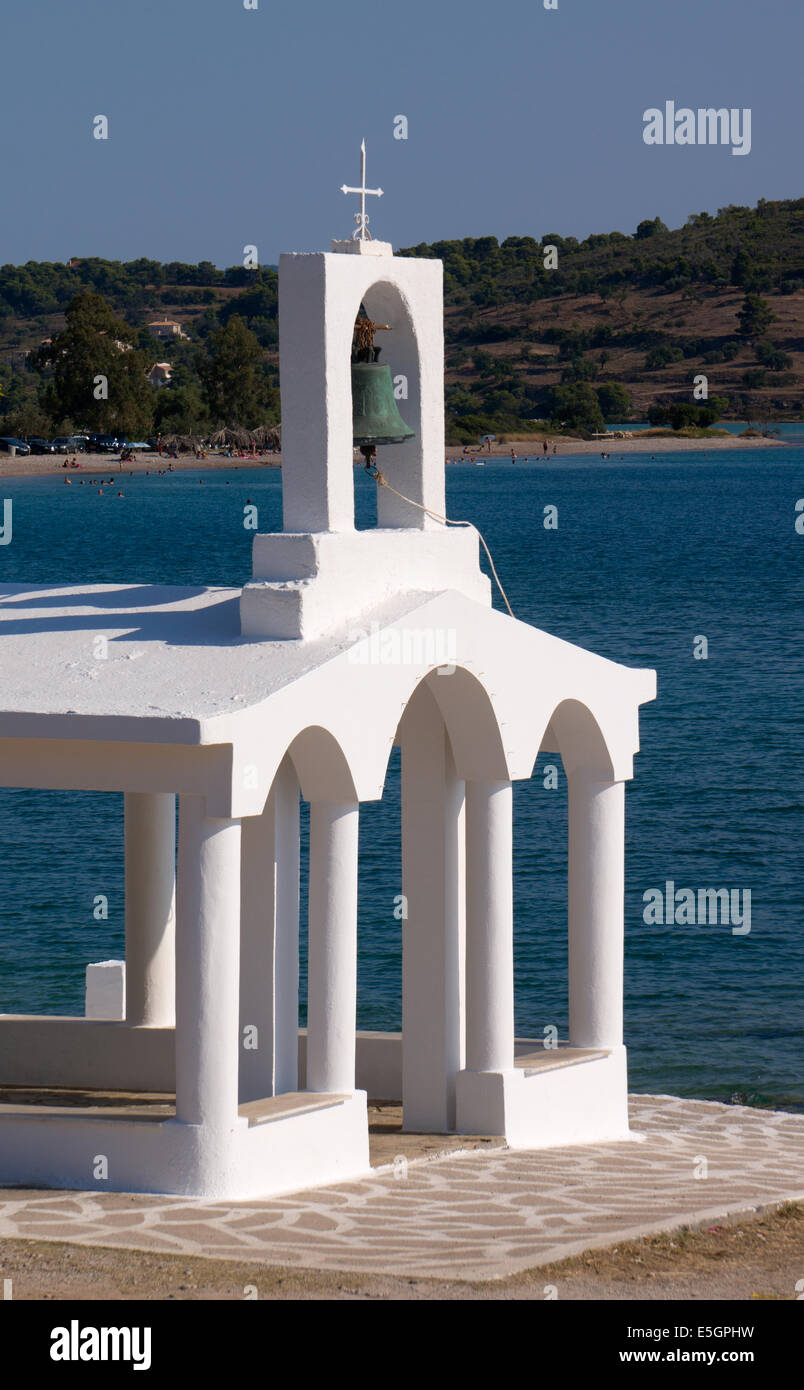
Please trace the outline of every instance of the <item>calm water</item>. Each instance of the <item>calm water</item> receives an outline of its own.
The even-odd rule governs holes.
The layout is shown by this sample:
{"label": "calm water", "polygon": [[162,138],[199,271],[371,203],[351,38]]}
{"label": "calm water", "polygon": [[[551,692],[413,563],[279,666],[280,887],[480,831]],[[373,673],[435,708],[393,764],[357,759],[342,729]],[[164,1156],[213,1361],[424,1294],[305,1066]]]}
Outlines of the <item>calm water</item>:
{"label": "calm water", "polygon": [[[804,538],[794,532],[796,498],[804,496],[804,452],[793,444],[779,450],[600,461],[564,458],[544,465],[459,465],[447,469],[449,515],[474,521],[486,536],[517,616],[614,659],[659,670],[659,698],[642,712],[642,748],[628,792],[626,1026],[633,1089],[804,1107],[802,844],[802,673]],[[259,504],[261,530],[280,525],[280,478],[274,470],[124,479],[124,500],[56,480],[5,480],[0,496],[14,498],[14,543],[0,549],[0,582],[150,582],[240,584],[249,574],[250,535],[241,524],[247,497]],[[82,1012],[84,966],[122,950],[122,797],[0,790],[0,1011]],[[516,788],[516,998],[518,1031],[536,1037],[551,1023],[566,1037],[565,783],[546,789],[543,757],[531,782]],[[392,914],[399,887],[398,766],[392,762],[384,801],[362,809],[359,1026],[386,1030],[400,1025],[400,926]],[[678,887],[724,887],[752,891],[751,934],[735,937],[727,926],[646,926],[642,894],[672,878]],[[372,520],[374,484],[355,473],[361,523]],[[109,921],[94,921],[91,904],[99,892],[109,896]],[[543,529],[546,504],[559,507],[559,530]],[[693,638],[708,638],[708,660],[693,659]]]}

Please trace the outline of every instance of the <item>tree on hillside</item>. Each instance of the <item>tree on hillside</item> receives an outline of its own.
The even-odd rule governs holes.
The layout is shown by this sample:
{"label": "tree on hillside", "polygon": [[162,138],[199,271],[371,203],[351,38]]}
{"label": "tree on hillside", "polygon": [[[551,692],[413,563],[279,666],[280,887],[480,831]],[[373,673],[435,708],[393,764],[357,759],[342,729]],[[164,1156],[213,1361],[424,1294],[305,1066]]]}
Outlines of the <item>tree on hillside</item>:
{"label": "tree on hillside", "polygon": [[90,291],[80,291],[66,308],[66,328],[32,355],[33,366],[52,368],[52,374],[43,389],[42,403],[55,422],[67,420],[96,432],[137,433],[150,431],[153,412],[153,391],[144,374],[150,364],[142,353],[132,348],[135,332],[124,320],[118,318],[102,296]]}
{"label": "tree on hillside", "polygon": [[26,371],[5,375],[0,383],[0,433],[23,438],[33,435],[50,433],[50,418],[39,404],[36,397],[37,377]]}
{"label": "tree on hillside", "polygon": [[762,336],[771,323],[776,322],[776,317],[767,301],[758,294],[754,293],[747,293],[741,309],[738,314],[740,336],[750,341],[755,341]]}
{"label": "tree on hillside", "polygon": [[553,386],[547,391],[547,408],[551,428],[556,430],[564,428],[573,431],[578,430],[591,433],[602,433],[605,425],[597,393],[588,383],[581,383]]}
{"label": "tree on hillside", "polygon": [[749,288],[752,282],[754,271],[754,257],[745,248],[741,248],[736,254],[732,263],[730,275],[730,283],[736,287]]}
{"label": "tree on hillside", "polygon": [[668,232],[668,228],[658,216],[652,220],[646,219],[639,223],[634,236],[639,240],[651,237],[655,235]]}
{"label": "tree on hillside", "polygon": [[209,336],[205,355],[199,359],[198,372],[202,382],[208,411],[214,423],[226,426],[252,427],[263,420],[268,404],[267,386],[262,366],[264,353],[256,337],[238,314],[233,314],[225,325]]}
{"label": "tree on hillside", "polygon": [[727,397],[712,396],[705,405],[683,401],[667,401],[654,403],[648,410],[648,419],[651,425],[657,426],[669,424],[675,431],[687,428],[707,428],[723,417],[730,405]]}
{"label": "tree on hillside", "polygon": [[772,371],[780,372],[789,370],[793,365],[793,358],[788,354],[777,348],[770,341],[761,340],[756,342],[755,349],[757,360],[765,367]]}
{"label": "tree on hillside", "polygon": [[206,402],[196,382],[189,382],[185,384],[171,385],[158,391],[155,405],[154,428],[161,434],[200,435],[204,436],[210,431],[210,419]]}
{"label": "tree on hillside", "polygon": [[623,385],[616,383],[605,383],[597,388],[597,394],[599,405],[605,421],[626,421],[630,411],[631,403],[629,394]]}

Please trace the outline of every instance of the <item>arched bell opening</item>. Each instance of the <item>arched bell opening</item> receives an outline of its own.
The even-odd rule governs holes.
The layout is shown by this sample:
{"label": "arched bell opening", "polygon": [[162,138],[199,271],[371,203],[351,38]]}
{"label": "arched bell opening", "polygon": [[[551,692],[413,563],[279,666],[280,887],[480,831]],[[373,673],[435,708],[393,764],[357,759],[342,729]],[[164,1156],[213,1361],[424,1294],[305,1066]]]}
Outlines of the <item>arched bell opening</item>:
{"label": "arched bell opening", "polygon": [[422,505],[438,516],[444,513],[443,269],[440,262],[382,255],[331,254],[280,257],[279,297],[283,467],[282,473],[283,529],[287,533],[352,532],[355,523],[354,454],[351,359],[356,319],[363,304],[366,318],[391,327],[377,335],[386,339],[380,361],[390,365],[396,407],[416,437],[412,441],[378,448],[378,462],[389,483],[402,497],[384,488],[378,499],[378,524],[381,529],[438,530],[442,524],[418,509]]}
{"label": "arched bell opening", "polygon": [[393,487],[411,503],[373,482],[371,491],[358,482],[356,500],[356,524],[361,530],[369,527],[426,529],[429,518],[412,503],[423,503],[422,403],[420,350],[410,304],[397,286],[381,279],[365,290],[355,315],[353,337],[350,346],[353,432],[358,462],[378,468]]}

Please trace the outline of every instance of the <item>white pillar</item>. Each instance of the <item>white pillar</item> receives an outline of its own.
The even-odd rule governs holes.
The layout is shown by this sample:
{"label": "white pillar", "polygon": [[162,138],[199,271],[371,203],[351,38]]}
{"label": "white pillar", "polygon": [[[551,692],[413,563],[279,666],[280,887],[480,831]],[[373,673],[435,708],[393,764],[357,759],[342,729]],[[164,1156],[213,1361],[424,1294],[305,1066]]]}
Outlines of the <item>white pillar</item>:
{"label": "white pillar", "polygon": [[514,1066],[513,908],[512,841],[512,789],[509,781],[475,781],[466,783],[467,944],[467,1019],[466,1068],[472,1071],[505,1071]]}
{"label": "white pillar", "polygon": [[359,816],[357,803],[330,803],[313,800],[310,807],[310,866],[309,891],[307,1079],[307,1091],[326,1093],[352,1093],[355,1088],[358,828]]}
{"label": "white pillar", "polygon": [[274,969],[275,991],[274,1022],[274,1085],[276,1094],[298,1090],[299,1020],[299,836],[300,794],[297,776],[290,760],[285,758],[277,773],[273,793],[275,802],[274,841],[276,869],[274,906]]}
{"label": "white pillar", "polygon": [[242,819],[241,941],[240,980],[240,1102],[298,1090],[298,946],[299,924],[299,786],[292,764],[288,758],[280,766],[262,815]]}
{"label": "white pillar", "polygon": [[406,711],[400,729],[402,777],[402,889],[408,917],[402,921],[403,1123],[406,1130],[440,1133],[455,1130],[455,1076],[462,1066],[463,1012],[462,962],[465,943],[464,858],[462,841],[464,785],[457,775],[443,718],[432,693],[422,686]]}
{"label": "white pillar", "polygon": [[240,863],[240,821],[207,817],[205,798],[195,795],[181,795],[177,897],[176,1112],[178,1120],[217,1129],[231,1129],[238,1115]]}
{"label": "white pillar", "polygon": [[126,1022],[138,1026],[172,1027],[175,1020],[175,796],[170,793],[128,793],[124,794],[125,840]]}
{"label": "white pillar", "polygon": [[241,881],[239,1055],[239,1099],[241,1103],[272,1096],[274,1087],[274,914],[275,902],[274,799],[270,794],[262,815],[243,817],[241,829]]}
{"label": "white pillar", "polygon": [[569,875],[568,882],[570,1043],[576,1047],[613,1048],[623,1043],[624,874],[624,783],[596,780],[580,770],[569,777]]}
{"label": "white pillar", "polygon": [[279,281],[279,335],[281,390],[283,531],[290,532],[347,531],[354,530],[354,500],[350,349],[354,318],[359,307],[361,286],[350,297],[348,288],[335,292],[331,283],[342,257],[321,254],[281,254]]}

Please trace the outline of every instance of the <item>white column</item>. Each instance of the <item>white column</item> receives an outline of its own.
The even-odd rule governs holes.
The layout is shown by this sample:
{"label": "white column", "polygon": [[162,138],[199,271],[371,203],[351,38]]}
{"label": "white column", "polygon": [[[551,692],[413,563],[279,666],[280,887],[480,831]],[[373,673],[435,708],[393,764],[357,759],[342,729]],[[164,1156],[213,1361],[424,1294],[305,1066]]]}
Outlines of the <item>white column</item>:
{"label": "white column", "polygon": [[275,885],[276,869],[274,847],[275,801],[271,793],[261,815],[243,817],[241,829],[241,867],[239,1097],[241,1103],[271,1096],[274,1090],[274,1008],[275,988],[274,965]]}
{"label": "white column", "polygon": [[307,1091],[351,1094],[355,1088],[358,829],[359,817],[358,803],[332,803],[313,801],[310,807],[310,865],[309,890],[307,1083]]}
{"label": "white column", "polygon": [[571,1044],[578,1047],[612,1048],[623,1044],[624,871],[624,783],[596,780],[580,770],[569,777],[569,865],[568,888],[569,922],[569,1004]]}
{"label": "white column", "polygon": [[126,1022],[138,1026],[173,1027],[175,1016],[175,796],[170,793],[128,793],[124,794],[125,839]]}
{"label": "white column", "polygon": [[298,1090],[299,1016],[299,836],[300,794],[297,776],[290,760],[285,758],[277,773],[273,794],[275,802],[274,843],[276,868],[274,910],[274,968],[275,990],[274,1021],[274,1085],[276,1094]]}
{"label": "white column", "polygon": [[467,1021],[466,1068],[472,1071],[504,1071],[514,1066],[513,909],[512,840],[512,789],[509,781],[475,781],[466,783],[467,945]]}
{"label": "white column", "polygon": [[354,258],[319,254],[280,256],[279,293],[279,335],[281,390],[283,531],[290,532],[347,531],[354,530],[354,501],[350,349],[354,320],[363,286],[352,283],[333,290],[333,277],[341,284],[345,275],[338,262]]}
{"label": "white column", "polygon": [[299,805],[299,786],[292,763],[286,758],[278,770],[263,814],[242,819],[241,947],[240,976],[240,1102],[298,1090]]}
{"label": "white column", "polygon": [[240,865],[240,821],[207,817],[204,797],[184,794],[180,799],[179,851],[177,897],[176,1079],[176,1119],[217,1129],[228,1129],[236,1122],[238,1112]]}
{"label": "white column", "polygon": [[408,916],[402,921],[403,1001],[403,1123],[406,1130],[442,1133],[455,1129],[455,1076],[462,1066],[463,996],[461,967],[465,936],[462,841],[464,785],[457,775],[443,719],[432,692],[422,686],[406,711],[400,730],[402,760],[402,888]]}

